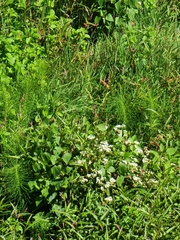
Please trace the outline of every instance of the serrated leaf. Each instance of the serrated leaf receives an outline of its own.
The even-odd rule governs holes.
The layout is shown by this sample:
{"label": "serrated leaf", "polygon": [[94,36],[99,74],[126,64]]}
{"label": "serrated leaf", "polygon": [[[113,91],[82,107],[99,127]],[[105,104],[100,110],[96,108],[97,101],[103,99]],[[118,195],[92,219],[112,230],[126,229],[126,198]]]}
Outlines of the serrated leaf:
{"label": "serrated leaf", "polygon": [[66,154],[65,152],[63,156],[62,157],[63,161],[67,164],[68,164],[72,156],[72,154],[68,152]]}

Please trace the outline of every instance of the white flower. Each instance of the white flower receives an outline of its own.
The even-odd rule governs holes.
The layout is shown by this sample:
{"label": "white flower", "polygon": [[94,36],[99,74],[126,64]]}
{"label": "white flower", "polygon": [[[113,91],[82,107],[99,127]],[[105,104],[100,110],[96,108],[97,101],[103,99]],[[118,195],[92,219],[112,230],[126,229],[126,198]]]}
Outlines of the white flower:
{"label": "white flower", "polygon": [[138,168],[138,164],[134,162],[130,162],[129,165],[135,168]]}
{"label": "white flower", "polygon": [[125,141],[125,145],[130,145],[131,143],[131,141],[129,139]]}
{"label": "white flower", "polygon": [[149,182],[153,184],[158,184],[158,181],[154,179],[149,179]]}
{"label": "white flower", "polygon": [[141,144],[137,141],[134,141],[135,146],[136,145],[137,145]]}
{"label": "white flower", "polygon": [[106,164],[107,164],[108,160],[107,158],[103,158],[103,163]]}
{"label": "white flower", "polygon": [[140,148],[136,146],[136,149],[135,149],[138,154],[143,154],[143,150]]}
{"label": "white flower", "polygon": [[97,173],[100,175],[102,175],[102,170],[98,170]]}
{"label": "white flower", "polygon": [[116,131],[118,132],[118,137],[122,137],[123,133],[123,131],[121,130]]}
{"label": "white flower", "polygon": [[133,180],[136,182],[138,182],[141,186],[143,184],[140,177],[136,176],[133,176]]}
{"label": "white flower", "polygon": [[80,158],[77,162],[77,164],[81,165],[85,163],[85,160],[80,160]]}
{"label": "white flower", "polygon": [[114,185],[113,184],[117,181],[113,178],[110,178],[110,184]]}
{"label": "white flower", "polygon": [[121,125],[116,125],[114,128],[115,131],[119,131],[117,130],[127,127],[123,124]]}
{"label": "white flower", "polygon": [[80,181],[83,183],[88,182],[88,179],[84,178]]}
{"label": "white flower", "polygon": [[110,195],[108,198],[107,196],[104,200],[108,202],[112,202],[113,200],[113,199]]}
{"label": "white flower", "polygon": [[90,178],[91,178],[91,174],[87,174],[87,177]]}
{"label": "white flower", "polygon": [[143,163],[148,163],[148,161],[149,161],[147,157],[144,157],[142,160]]}
{"label": "white flower", "polygon": [[96,177],[96,183],[98,184],[102,184],[102,183],[99,178],[100,177]]}
{"label": "white flower", "polygon": [[89,135],[87,138],[91,140],[95,139],[95,136],[93,135]]}
{"label": "white flower", "polygon": [[105,188],[109,188],[110,186],[110,182],[106,182],[105,187]]}
{"label": "white flower", "polygon": [[102,186],[101,185],[101,190],[104,191],[105,191],[104,187]]}

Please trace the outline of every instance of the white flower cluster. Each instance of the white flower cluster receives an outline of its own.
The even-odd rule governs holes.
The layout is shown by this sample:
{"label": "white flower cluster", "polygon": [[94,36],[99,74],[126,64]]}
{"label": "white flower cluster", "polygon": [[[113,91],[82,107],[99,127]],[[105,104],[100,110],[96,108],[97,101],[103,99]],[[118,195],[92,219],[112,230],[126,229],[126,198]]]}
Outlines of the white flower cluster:
{"label": "white flower cluster", "polygon": [[99,148],[100,152],[104,152],[103,151],[108,153],[111,152],[111,148],[114,146],[110,145],[109,145],[107,141],[103,141],[101,142],[100,143]]}

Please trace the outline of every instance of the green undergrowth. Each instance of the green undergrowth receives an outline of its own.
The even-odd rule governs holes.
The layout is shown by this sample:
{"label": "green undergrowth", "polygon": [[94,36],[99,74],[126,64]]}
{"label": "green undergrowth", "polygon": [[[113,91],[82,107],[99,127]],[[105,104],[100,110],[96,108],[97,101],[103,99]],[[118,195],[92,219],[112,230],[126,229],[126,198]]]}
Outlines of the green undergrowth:
{"label": "green undergrowth", "polygon": [[[70,5],[70,1],[64,1],[62,6],[58,9],[59,1],[16,1],[0,1],[0,10],[0,122],[0,239],[104,239],[168,239],[179,240],[180,202],[179,203],[180,125],[180,88],[179,61],[180,35],[178,2],[146,1],[142,2],[134,1],[102,1],[96,3],[77,1]],[[76,12],[77,8],[79,13],[78,18]]]}

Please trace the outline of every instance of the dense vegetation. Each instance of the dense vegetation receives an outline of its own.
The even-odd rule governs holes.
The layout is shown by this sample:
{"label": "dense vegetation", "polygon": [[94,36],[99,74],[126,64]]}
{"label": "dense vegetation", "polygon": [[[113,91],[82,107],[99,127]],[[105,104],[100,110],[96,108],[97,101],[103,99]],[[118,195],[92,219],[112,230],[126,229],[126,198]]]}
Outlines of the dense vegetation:
{"label": "dense vegetation", "polygon": [[98,240],[127,239],[149,239],[176,240],[180,239],[180,188],[179,184],[180,144],[180,34],[180,2],[176,0],[170,1],[166,0],[101,0],[95,1],[83,0],[0,0],[0,239],[29,239],[33,240],[40,239],[77,239]]}

